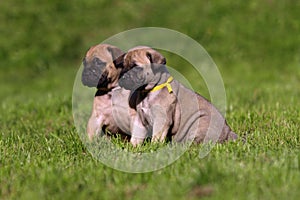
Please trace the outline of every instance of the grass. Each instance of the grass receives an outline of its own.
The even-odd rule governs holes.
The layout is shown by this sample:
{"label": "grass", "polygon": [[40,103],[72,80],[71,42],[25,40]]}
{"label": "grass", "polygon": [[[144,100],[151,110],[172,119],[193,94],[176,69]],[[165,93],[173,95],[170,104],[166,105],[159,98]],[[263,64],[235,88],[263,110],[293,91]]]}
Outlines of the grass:
{"label": "grass", "polygon": [[[300,126],[300,92],[298,88],[300,84],[299,29],[299,4],[292,1],[285,1],[281,3],[270,1],[252,1],[247,4],[241,1],[219,1],[215,3],[194,2],[187,0],[184,5],[180,2],[150,1],[143,2],[123,1],[84,1],[75,3],[55,1],[40,3],[34,0],[22,1],[15,0],[2,2],[0,10],[0,101],[0,199],[200,199],[297,199],[300,195]],[[124,173],[108,167],[93,158],[77,134],[72,117],[72,92],[73,82],[83,56],[87,48],[120,31],[141,26],[160,26],[175,29],[191,36],[204,46],[218,66],[223,77],[227,96],[227,121],[239,136],[247,138],[245,144],[238,142],[215,146],[207,157],[199,159],[199,146],[194,145],[174,163],[158,171],[139,174]],[[197,91],[206,96],[207,92],[192,71],[185,69],[186,63],[177,57],[167,54],[168,63],[188,77]],[[158,147],[148,143],[143,147],[142,151],[152,151]]]}

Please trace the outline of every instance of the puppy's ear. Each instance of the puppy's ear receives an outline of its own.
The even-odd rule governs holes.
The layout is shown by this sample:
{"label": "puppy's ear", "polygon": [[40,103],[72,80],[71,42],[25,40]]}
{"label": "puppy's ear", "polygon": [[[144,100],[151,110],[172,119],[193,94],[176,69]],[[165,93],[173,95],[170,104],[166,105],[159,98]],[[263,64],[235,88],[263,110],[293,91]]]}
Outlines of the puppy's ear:
{"label": "puppy's ear", "polygon": [[98,90],[100,88],[107,88],[109,83],[110,83],[110,80],[108,78],[108,72],[106,71],[104,71],[101,75],[98,82],[97,86]]}
{"label": "puppy's ear", "polygon": [[85,53],[85,56],[82,61],[85,66],[87,62],[86,63],[86,59],[88,52],[94,47],[90,47]]}
{"label": "puppy's ear", "polygon": [[165,65],[166,63],[166,58],[159,53],[160,52],[154,51],[152,52],[147,52],[146,55],[150,62],[151,63],[160,64]]}
{"label": "puppy's ear", "polygon": [[118,49],[120,48],[112,47],[107,47],[107,49],[110,53],[112,55],[112,59],[115,60],[116,59],[123,54],[122,50]]}
{"label": "puppy's ear", "polygon": [[124,58],[126,54],[126,53],[123,54],[118,57],[119,58],[114,59],[114,61],[113,62],[116,68],[124,68],[124,64],[123,66],[124,62]]}

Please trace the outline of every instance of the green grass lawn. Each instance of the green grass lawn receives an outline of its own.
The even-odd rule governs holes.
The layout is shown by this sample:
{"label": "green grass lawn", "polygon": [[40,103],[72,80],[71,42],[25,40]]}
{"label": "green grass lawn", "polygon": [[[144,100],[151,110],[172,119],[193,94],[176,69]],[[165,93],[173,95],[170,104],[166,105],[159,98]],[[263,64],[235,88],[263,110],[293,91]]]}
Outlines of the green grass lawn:
{"label": "green grass lawn", "polygon": [[[300,195],[300,89],[300,44],[299,3],[288,1],[277,3],[270,1],[252,1],[246,4],[241,1],[219,1],[215,3],[195,3],[191,1],[175,3],[159,1],[136,2],[132,1],[84,1],[80,3],[69,3],[62,1],[54,1],[43,3],[36,1],[14,1],[1,2],[0,11],[0,101],[0,199],[200,199],[298,199]],[[205,47],[218,66],[224,81],[227,98],[227,107],[226,118],[229,124],[238,135],[247,139],[244,145],[241,141],[215,146],[205,158],[199,159],[199,146],[194,145],[175,162],[165,168],[154,172],[137,174],[126,173],[109,168],[93,158],[78,136],[72,117],[72,94],[73,82],[83,56],[88,47],[95,44],[112,35],[127,29],[145,26],[159,26],[174,29],[189,35]],[[194,75],[193,71],[184,68],[186,63],[177,57],[168,54],[168,63],[186,76],[198,92],[207,96],[205,87]],[[145,150],[151,150],[156,147],[148,143]]]}

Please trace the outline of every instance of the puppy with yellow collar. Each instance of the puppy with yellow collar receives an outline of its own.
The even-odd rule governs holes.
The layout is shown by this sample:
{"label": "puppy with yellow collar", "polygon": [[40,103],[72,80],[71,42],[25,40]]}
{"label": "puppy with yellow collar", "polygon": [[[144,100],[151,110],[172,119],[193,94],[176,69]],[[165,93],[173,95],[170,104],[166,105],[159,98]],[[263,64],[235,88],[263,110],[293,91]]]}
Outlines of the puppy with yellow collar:
{"label": "puppy with yellow collar", "polygon": [[[174,142],[181,142],[192,141],[198,143],[206,141],[221,142],[237,139],[237,135],[232,131],[219,111],[209,102],[203,97],[185,87],[171,76],[166,67],[166,59],[158,52],[148,47],[140,46],[142,47],[136,47],[128,51],[117,65],[123,65],[124,71],[126,71],[119,81],[120,86],[130,90],[137,95],[131,97],[134,98],[137,115],[135,124],[142,124],[150,133],[152,137],[152,141],[164,141],[169,134]],[[134,131],[133,130],[131,139],[141,143],[146,136]]]}

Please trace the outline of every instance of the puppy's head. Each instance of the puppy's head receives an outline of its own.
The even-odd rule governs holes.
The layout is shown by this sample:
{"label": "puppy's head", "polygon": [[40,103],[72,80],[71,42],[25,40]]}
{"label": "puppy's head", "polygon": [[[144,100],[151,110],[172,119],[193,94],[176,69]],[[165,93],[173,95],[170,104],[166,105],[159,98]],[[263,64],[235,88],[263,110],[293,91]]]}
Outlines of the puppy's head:
{"label": "puppy's head", "polygon": [[129,50],[124,56],[122,66],[123,64],[123,73],[124,73],[121,77],[119,81],[120,86],[130,90],[135,90],[141,87],[145,87],[143,89],[149,90],[153,88],[160,80],[162,74],[167,71],[166,66],[165,68],[166,61],[165,57],[160,54],[160,53],[149,47],[141,46]]}
{"label": "puppy's head", "polygon": [[166,58],[158,52],[151,48],[146,46],[139,46],[131,49],[124,55],[124,61],[123,66],[124,64],[124,70],[128,70],[132,68],[137,66],[141,66],[155,64],[165,65],[166,63]]}
{"label": "puppy's head", "polygon": [[121,70],[114,65],[113,61],[124,53],[118,48],[114,46],[106,44],[100,44],[90,48],[87,52],[83,61],[84,68],[82,74],[82,83],[88,87],[107,88],[111,88],[116,82]]}

